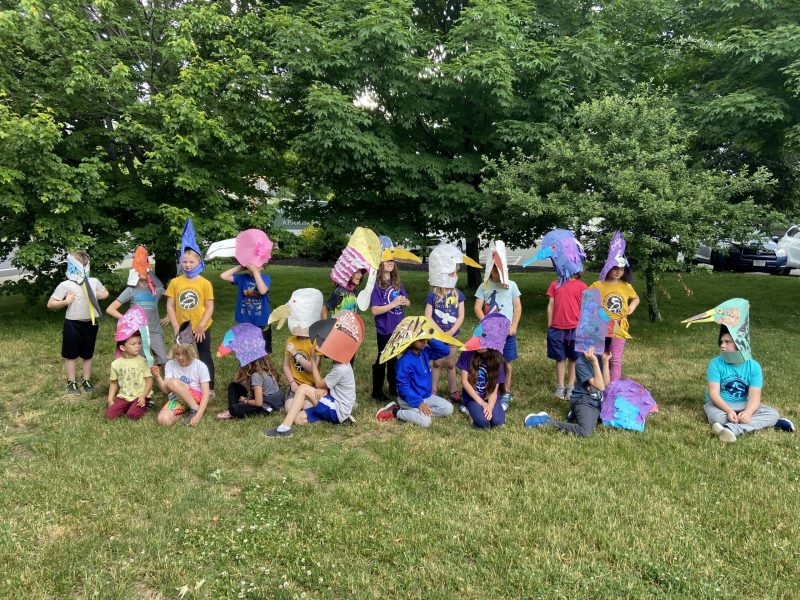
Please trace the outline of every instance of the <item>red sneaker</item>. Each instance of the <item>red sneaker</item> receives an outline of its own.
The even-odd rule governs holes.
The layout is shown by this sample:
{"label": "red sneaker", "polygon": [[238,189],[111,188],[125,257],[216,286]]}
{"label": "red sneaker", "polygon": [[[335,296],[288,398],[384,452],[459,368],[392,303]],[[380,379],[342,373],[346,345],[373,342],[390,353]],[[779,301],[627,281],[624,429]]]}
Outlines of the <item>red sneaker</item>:
{"label": "red sneaker", "polygon": [[376,413],[376,420],[380,422],[381,421],[386,421],[396,419],[396,412],[399,406],[396,402],[391,402]]}

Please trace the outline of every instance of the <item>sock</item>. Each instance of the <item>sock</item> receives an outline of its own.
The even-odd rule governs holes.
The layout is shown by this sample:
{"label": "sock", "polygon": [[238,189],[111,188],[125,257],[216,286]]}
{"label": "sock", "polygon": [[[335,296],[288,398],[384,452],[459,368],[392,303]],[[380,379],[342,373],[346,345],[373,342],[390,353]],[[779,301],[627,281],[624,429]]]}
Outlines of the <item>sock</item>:
{"label": "sock", "polygon": [[277,427],[277,431],[280,433],[284,433],[291,430],[291,427],[282,424]]}

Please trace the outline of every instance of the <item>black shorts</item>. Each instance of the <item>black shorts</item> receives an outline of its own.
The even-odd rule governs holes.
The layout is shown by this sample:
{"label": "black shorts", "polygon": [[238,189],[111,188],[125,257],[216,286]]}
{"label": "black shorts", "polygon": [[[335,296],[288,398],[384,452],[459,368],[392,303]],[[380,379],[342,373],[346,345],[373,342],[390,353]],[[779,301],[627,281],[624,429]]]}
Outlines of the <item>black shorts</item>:
{"label": "black shorts", "polygon": [[79,358],[86,360],[93,358],[97,334],[99,326],[88,321],[78,321],[65,319],[64,322],[62,340],[62,357],[71,360]]}

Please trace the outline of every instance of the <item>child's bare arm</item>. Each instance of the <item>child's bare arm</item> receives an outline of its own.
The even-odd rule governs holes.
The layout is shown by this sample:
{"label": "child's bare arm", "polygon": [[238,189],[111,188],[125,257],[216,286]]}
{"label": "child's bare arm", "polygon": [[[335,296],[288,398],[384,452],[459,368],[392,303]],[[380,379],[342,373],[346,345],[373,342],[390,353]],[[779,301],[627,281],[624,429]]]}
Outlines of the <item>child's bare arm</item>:
{"label": "child's bare arm", "polygon": [[237,265],[225,271],[220,274],[220,278],[225,281],[230,283],[234,283],[234,275],[243,269],[240,265]]}
{"label": "child's bare arm", "polygon": [[177,318],[175,308],[175,302],[174,297],[168,296],[166,300],[166,307],[167,317],[174,331],[174,335],[178,334],[180,324],[177,322]]}
{"label": "child's bare arm", "polygon": [[73,302],[75,297],[72,292],[67,292],[65,298],[61,300],[51,297],[48,301],[47,308],[52,309],[59,309],[69,305]]}
{"label": "child's bare arm", "polygon": [[476,298],[474,306],[474,313],[479,321],[483,319],[485,315],[483,313],[484,300],[481,298]]}
{"label": "child's bare arm", "polygon": [[553,297],[550,297],[548,302],[547,309],[547,325],[549,329],[552,325],[552,321],[554,308],[554,301]]}
{"label": "child's bare arm", "polygon": [[119,307],[120,309],[122,303],[118,300],[113,301],[107,308],[105,312],[113,318],[117,319],[121,319],[123,315],[119,311]]}
{"label": "child's bare arm", "polygon": [[112,406],[117,394],[119,387],[118,381],[112,379],[110,382],[107,401],[108,407]]}
{"label": "child's bare arm", "polygon": [[512,320],[511,324],[509,328],[508,335],[515,335],[521,318],[522,310],[521,301],[519,296],[513,299],[513,313]]}

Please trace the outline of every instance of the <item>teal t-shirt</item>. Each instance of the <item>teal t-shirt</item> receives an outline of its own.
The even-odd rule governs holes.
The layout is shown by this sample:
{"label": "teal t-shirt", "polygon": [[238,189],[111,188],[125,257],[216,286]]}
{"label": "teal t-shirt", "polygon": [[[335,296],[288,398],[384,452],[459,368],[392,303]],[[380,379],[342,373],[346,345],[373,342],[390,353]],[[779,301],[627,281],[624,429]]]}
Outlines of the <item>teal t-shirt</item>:
{"label": "teal t-shirt", "polygon": [[[726,362],[722,356],[718,356],[710,361],[707,370],[707,381],[720,384],[720,397],[727,403],[747,402],[750,387],[759,388],[763,387],[763,375],[761,366],[756,360],[751,359],[739,364],[731,364]],[[710,402],[710,397],[706,389],[705,403]]]}

